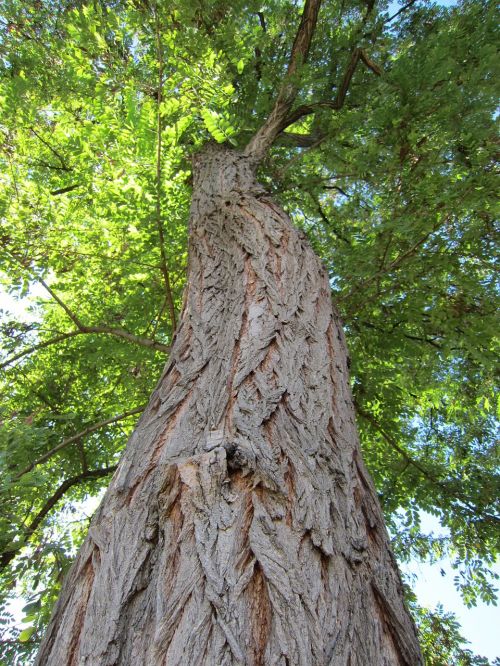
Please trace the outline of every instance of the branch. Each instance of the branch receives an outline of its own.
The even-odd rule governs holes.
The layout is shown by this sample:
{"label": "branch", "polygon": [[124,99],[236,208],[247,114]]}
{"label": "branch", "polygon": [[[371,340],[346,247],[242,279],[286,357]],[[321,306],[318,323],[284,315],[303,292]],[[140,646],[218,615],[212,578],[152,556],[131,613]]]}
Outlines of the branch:
{"label": "branch", "polygon": [[13,477],[13,481],[16,481],[39,465],[45,462],[49,459],[56,453],[67,446],[96,431],[106,426],[117,422],[136,414],[143,412],[146,405],[142,405],[117,416],[113,417],[92,425],[80,432],[72,436],[65,439],[42,456],[31,463]]}
{"label": "branch", "polygon": [[72,191],[80,187],[81,187],[81,183],[77,183],[79,184],[74,184],[63,188],[51,191],[50,192],[51,196],[55,196],[67,193]]}
{"label": "branch", "polygon": [[41,277],[36,276],[37,281],[43,286],[50,295],[66,313],[68,317],[72,320],[79,330],[83,331],[85,330],[85,326],[80,320],[77,316],[59,297],[48,285]]}
{"label": "branch", "polygon": [[[478,509],[469,499],[447,486],[447,484],[411,457],[396,441],[392,436],[388,434],[372,414],[363,410],[358,404],[355,404],[357,413],[374,426],[376,430],[380,433],[385,440],[397,453],[403,457],[408,464],[414,467],[427,479],[433,484],[441,489],[442,493],[453,500],[457,500],[463,504],[467,510],[476,516]],[[483,520],[494,523],[500,523],[500,519],[496,516],[485,511],[483,515]],[[460,481],[455,479],[454,483],[458,485]]]}
{"label": "branch", "polygon": [[163,59],[163,51],[161,43],[161,29],[158,12],[158,7],[155,5],[155,23],[157,54],[159,70],[158,77],[159,77],[157,95],[157,144],[156,167],[156,202],[155,213],[156,225],[158,230],[161,258],[161,270],[164,280],[172,327],[172,334],[176,328],[176,320],[175,307],[172,294],[165,247],[165,241],[162,220],[162,211],[161,207],[162,197],[162,164],[161,160],[162,150],[162,122],[160,109],[162,101],[164,64]]}
{"label": "branch", "polygon": [[373,415],[365,411],[356,404],[356,409],[357,413],[374,426],[377,430],[395,451],[405,459],[407,463],[413,466],[425,477],[430,479],[434,483],[442,484],[433,475],[410,456],[396,441],[393,437],[386,432]]}
{"label": "branch", "polygon": [[72,168],[71,168],[60,166],[50,164],[42,160],[38,160],[32,163],[36,166],[42,166],[42,167],[54,170],[67,172],[72,171]]}
{"label": "branch", "polygon": [[70,331],[30,347],[16,354],[0,364],[0,369],[7,367],[16,361],[37,351],[76,336],[90,334],[102,334],[120,338],[141,346],[159,351],[168,353],[170,350],[170,346],[150,339],[135,335],[121,329],[115,329],[102,326],[95,326],[89,327],[85,326],[83,329],[79,329],[75,331]]}
{"label": "branch", "polygon": [[99,478],[114,473],[118,465],[87,471],[66,480],[62,483],[51,497],[47,501],[43,507],[36,515],[26,530],[31,535],[37,529],[44,518],[55,505],[72,486],[82,483],[90,479]]}
{"label": "branch", "polygon": [[[168,353],[171,347],[162,343],[135,335],[123,329],[110,327],[103,325],[93,326],[89,326],[83,323],[79,318],[61,299],[43,279],[27,269],[25,263],[9,251],[10,256],[25,270],[36,280],[41,284],[77,327],[78,331],[74,331],[63,335],[69,338],[79,334],[105,334],[120,338],[144,347],[150,348]],[[58,335],[57,337],[45,343],[41,343],[9,359],[0,366],[2,368],[14,361],[39,349],[51,345],[66,338]]]}
{"label": "branch", "polygon": [[303,134],[287,132],[283,132],[277,137],[277,141],[281,145],[296,147],[310,147],[314,146],[320,137],[316,135],[310,134]]}
{"label": "branch", "polygon": [[7,366],[11,364],[17,360],[34,352],[70,338],[79,335],[83,334],[83,332],[79,330],[62,334],[41,343],[28,348],[21,352],[9,358],[4,362],[0,366],[0,370]]}
{"label": "branch", "polygon": [[409,2],[399,9],[395,14],[388,18],[384,21],[384,25],[391,22],[402,13],[408,9],[410,7],[417,1],[415,0],[409,0]]}
{"label": "branch", "polygon": [[[41,343],[22,352],[4,362],[0,367],[2,368],[16,360],[35,351],[56,343],[79,334],[88,333],[100,333],[114,336],[141,346],[166,352],[170,352],[170,346],[159,342],[130,333],[121,328],[112,328],[109,326],[88,326],[81,321],[79,317],[62,301],[52,288],[40,277],[31,273],[32,277],[40,283],[76,326],[79,331],[71,331],[46,341]],[[23,262],[9,252],[15,261],[27,270]]]}
{"label": "branch", "polygon": [[280,89],[274,106],[268,118],[252,138],[243,153],[258,163],[264,156],[282,129],[283,121],[287,116],[299,90],[298,84],[295,79],[299,69],[306,61],[316,26],[321,0],[306,0],[301,19],[292,48],[287,71]]}
{"label": "branch", "polygon": [[328,108],[338,112],[344,105],[347,94],[358,63],[360,59],[366,66],[378,76],[382,75],[382,69],[368,57],[363,49],[359,48],[355,48],[352,53],[336,96],[334,100],[325,100],[306,105],[302,105],[298,107],[284,119],[280,127],[279,132],[283,132],[287,127],[293,124],[305,116],[314,113],[319,109],[324,108]]}
{"label": "branch", "polygon": [[[430,337],[423,337],[414,335],[407,333],[400,329],[399,328],[399,333],[404,337],[413,341],[424,342],[432,346],[437,349],[441,350],[442,346],[436,342],[436,339],[441,339],[442,335],[435,336],[434,338]],[[390,336],[396,329],[398,324],[404,322],[399,322],[390,329],[392,330],[387,330],[367,321],[359,320],[359,323],[367,327],[380,332],[385,335]],[[357,326],[355,320],[352,324],[358,331],[360,326]]]}
{"label": "branch", "polygon": [[[349,241],[341,232],[336,229],[331,221],[327,216],[322,208],[321,203],[312,193],[308,191],[311,198],[316,204],[318,212],[321,218],[328,228],[333,232],[335,236],[347,244],[350,245]],[[341,188],[335,187],[339,191],[345,196],[347,195]]]}
{"label": "branch", "polygon": [[[409,249],[402,253],[387,266],[379,270],[375,273],[361,281],[357,286],[356,284],[347,295],[343,297],[339,295],[338,300],[346,300],[377,278],[382,275],[396,268],[407,258],[413,255],[419,247],[425,243],[428,239],[437,229],[442,224],[439,224],[413,244]],[[449,216],[444,219],[446,221]]]}
{"label": "branch", "polygon": [[61,154],[39,134],[36,131],[32,126],[30,129],[33,134],[46,146],[59,161],[61,165],[61,169],[67,171],[73,170],[67,165],[65,160]]}
{"label": "branch", "polygon": [[24,531],[22,540],[16,548],[12,550],[4,551],[0,557],[0,571],[6,568],[25,544],[25,542],[31,538],[43,520],[47,515],[70,488],[88,480],[106,476],[114,472],[117,466],[114,466],[87,471],[70,478],[64,481],[47,501],[39,512],[38,512],[29,525]]}

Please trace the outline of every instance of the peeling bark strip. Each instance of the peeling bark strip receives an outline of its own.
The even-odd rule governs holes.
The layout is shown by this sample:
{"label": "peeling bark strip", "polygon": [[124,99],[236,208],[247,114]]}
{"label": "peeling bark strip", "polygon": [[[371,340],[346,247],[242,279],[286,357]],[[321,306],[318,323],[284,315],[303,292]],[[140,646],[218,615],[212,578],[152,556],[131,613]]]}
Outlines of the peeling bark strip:
{"label": "peeling bark strip", "polygon": [[53,666],[252,665],[334,666],[421,665],[414,626],[404,606],[400,579],[391,551],[375,491],[361,460],[348,381],[347,356],[341,325],[332,309],[327,274],[303,237],[254,179],[249,159],[222,147],[207,146],[196,160],[190,231],[190,266],[184,309],[169,363],[135,431],[63,589],[36,664]]}

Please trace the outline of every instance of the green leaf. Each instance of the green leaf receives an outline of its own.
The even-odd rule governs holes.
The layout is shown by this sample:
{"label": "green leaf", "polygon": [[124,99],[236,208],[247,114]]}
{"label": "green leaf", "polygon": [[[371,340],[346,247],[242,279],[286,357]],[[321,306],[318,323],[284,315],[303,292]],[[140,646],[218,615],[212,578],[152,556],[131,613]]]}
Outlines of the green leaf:
{"label": "green leaf", "polygon": [[32,635],[35,633],[36,629],[34,626],[31,626],[21,631],[19,635],[18,640],[22,643],[29,641]]}

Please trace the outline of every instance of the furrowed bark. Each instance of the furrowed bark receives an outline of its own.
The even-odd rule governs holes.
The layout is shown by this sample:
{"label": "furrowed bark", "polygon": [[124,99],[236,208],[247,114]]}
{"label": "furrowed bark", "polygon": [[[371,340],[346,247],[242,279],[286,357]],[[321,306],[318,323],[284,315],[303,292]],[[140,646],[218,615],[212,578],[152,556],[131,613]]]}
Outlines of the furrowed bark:
{"label": "furrowed bark", "polygon": [[415,666],[422,663],[414,627],[405,608],[402,587],[373,485],[361,460],[348,379],[347,351],[340,323],[332,308],[327,274],[303,236],[255,180],[249,157],[210,144],[196,157],[190,229],[190,265],[184,307],[170,359],[129,444],[65,584],[37,660],[37,665],[121,666],[186,665]]}

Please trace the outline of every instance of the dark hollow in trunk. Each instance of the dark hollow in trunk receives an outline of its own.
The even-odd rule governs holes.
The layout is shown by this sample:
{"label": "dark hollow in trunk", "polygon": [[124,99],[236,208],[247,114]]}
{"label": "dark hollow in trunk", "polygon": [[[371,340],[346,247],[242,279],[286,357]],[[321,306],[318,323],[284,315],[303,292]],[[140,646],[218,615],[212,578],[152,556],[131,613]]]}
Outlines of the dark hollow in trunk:
{"label": "dark hollow in trunk", "polygon": [[67,578],[36,663],[53,666],[251,665],[338,666],[419,665],[421,660],[415,629],[404,605],[402,587],[374,487],[361,459],[348,380],[347,353],[341,326],[332,307],[327,274],[303,236],[255,180],[249,158],[210,144],[195,158],[194,189],[190,225],[190,264],[182,316],[167,366],[130,441],[74,565]]}

